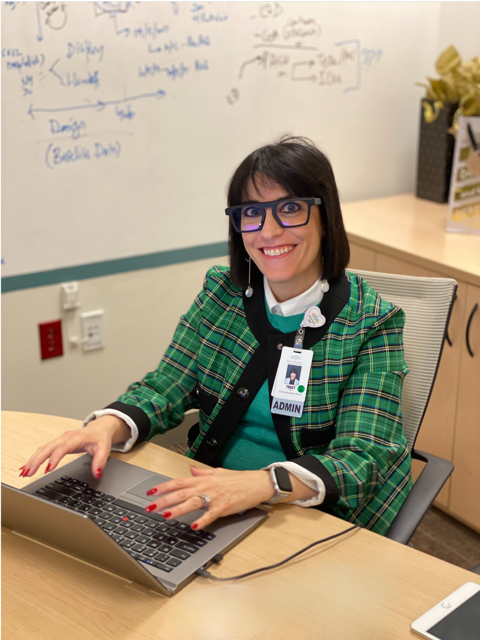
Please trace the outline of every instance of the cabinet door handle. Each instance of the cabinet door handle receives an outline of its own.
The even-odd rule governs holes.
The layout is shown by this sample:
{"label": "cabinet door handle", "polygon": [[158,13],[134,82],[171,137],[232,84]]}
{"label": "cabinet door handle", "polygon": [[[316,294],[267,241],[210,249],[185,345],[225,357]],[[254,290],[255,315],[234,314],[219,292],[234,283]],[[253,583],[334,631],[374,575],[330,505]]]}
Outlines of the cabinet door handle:
{"label": "cabinet door handle", "polygon": [[469,335],[471,323],[474,315],[478,308],[478,304],[475,304],[472,310],[467,323],[466,332],[466,342],[467,348],[472,358],[473,356],[474,358],[474,354],[471,348],[469,340]]}
{"label": "cabinet door handle", "polygon": [[[446,339],[451,348],[452,346],[452,342],[449,336],[448,331],[449,324],[448,323],[446,330]],[[457,295],[455,292],[454,298],[452,303],[452,307],[449,318],[449,323],[450,321],[453,310],[453,307],[457,299]]]}

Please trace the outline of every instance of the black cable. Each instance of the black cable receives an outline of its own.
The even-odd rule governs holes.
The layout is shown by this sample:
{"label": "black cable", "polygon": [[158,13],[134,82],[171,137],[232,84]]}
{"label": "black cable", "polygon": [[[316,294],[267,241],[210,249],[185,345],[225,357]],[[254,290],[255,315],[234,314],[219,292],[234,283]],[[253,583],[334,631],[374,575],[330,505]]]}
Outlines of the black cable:
{"label": "black cable", "polygon": [[283,560],[275,564],[264,567],[242,574],[235,576],[224,578],[217,577],[213,575],[208,571],[202,568],[197,570],[196,574],[202,577],[218,581],[227,581],[240,579],[265,571],[279,567],[315,546],[341,536],[355,529],[359,528],[359,525],[355,525],[341,532],[320,540],[314,542],[297,552]]}

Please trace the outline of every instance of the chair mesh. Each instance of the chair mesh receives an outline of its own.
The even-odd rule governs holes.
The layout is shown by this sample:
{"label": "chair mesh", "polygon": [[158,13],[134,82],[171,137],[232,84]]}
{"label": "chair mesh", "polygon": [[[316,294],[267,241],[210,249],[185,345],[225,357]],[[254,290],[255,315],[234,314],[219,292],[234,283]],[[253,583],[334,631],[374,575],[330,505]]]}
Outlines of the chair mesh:
{"label": "chair mesh", "polygon": [[402,400],[403,426],[407,438],[409,449],[412,450],[428,402],[438,366],[444,339],[445,331],[457,283],[454,279],[417,277],[353,270],[351,272],[360,276],[385,299],[402,308],[406,316],[404,335],[405,356],[410,372],[405,378]]}

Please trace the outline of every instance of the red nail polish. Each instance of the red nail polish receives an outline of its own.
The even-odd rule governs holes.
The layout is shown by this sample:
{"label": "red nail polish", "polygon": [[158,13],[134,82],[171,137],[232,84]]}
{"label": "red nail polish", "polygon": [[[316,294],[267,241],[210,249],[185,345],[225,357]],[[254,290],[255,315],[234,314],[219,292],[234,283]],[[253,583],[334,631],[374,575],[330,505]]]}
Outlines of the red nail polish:
{"label": "red nail polish", "polygon": [[45,471],[45,473],[48,473],[50,471],[51,465],[50,463],[49,463],[46,468]]}
{"label": "red nail polish", "polygon": [[97,479],[101,479],[102,475],[102,469],[98,468],[97,471],[96,479],[97,477]]}
{"label": "red nail polish", "polygon": [[145,494],[149,496],[155,494],[157,490],[155,489],[157,488],[153,488],[149,490]]}
{"label": "red nail polish", "polygon": [[162,516],[166,518],[170,517],[172,514],[172,512],[171,511],[167,511],[163,513]]}
{"label": "red nail polish", "polygon": [[23,470],[24,468],[25,470],[25,465],[23,465],[23,466],[19,468],[19,471]]}
{"label": "red nail polish", "polygon": [[23,475],[24,477],[27,476],[30,471],[29,467],[27,470],[23,472]]}
{"label": "red nail polish", "polygon": [[154,510],[156,507],[156,505],[154,504],[150,504],[152,505],[148,505],[145,509],[146,512],[150,512]]}
{"label": "red nail polish", "polygon": [[196,523],[194,523],[190,525],[192,529],[196,530],[198,528],[198,524]]}

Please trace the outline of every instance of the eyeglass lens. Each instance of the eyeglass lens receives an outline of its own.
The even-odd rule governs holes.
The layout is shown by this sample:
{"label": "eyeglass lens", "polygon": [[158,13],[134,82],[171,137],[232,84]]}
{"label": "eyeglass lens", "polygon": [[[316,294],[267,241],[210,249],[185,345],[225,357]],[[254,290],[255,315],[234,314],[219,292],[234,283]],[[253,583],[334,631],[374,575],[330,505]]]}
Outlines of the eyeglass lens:
{"label": "eyeglass lens", "polygon": [[[283,227],[301,226],[307,222],[309,211],[309,204],[300,200],[287,200],[275,205],[275,212]],[[234,225],[240,232],[246,232],[258,230],[262,225],[263,219],[266,214],[265,209],[257,205],[241,205],[233,210]]]}

